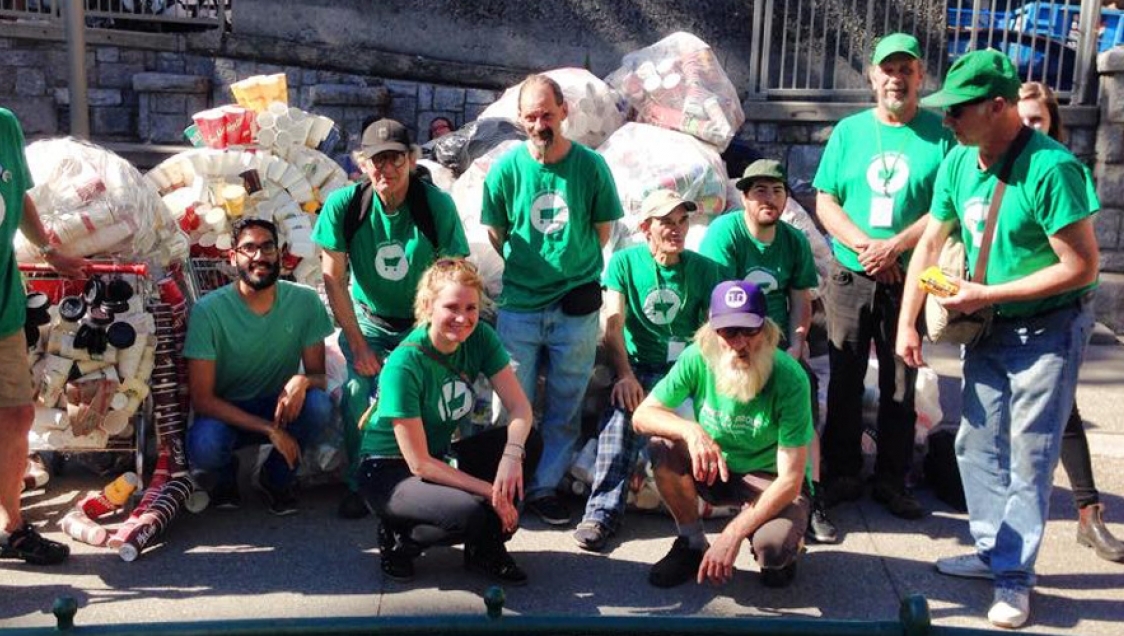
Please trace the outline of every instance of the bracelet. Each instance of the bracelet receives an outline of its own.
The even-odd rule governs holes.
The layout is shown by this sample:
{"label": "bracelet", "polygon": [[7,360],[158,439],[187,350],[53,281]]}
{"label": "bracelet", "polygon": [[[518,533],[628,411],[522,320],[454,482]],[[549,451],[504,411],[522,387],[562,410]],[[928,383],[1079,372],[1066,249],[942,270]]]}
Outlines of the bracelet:
{"label": "bracelet", "polygon": [[520,449],[520,450],[525,452],[525,448],[523,445],[513,442],[507,442],[505,446],[505,448],[509,446],[512,446]]}
{"label": "bracelet", "polygon": [[513,459],[517,461],[521,461],[525,458],[521,455],[512,454],[510,453],[504,452],[501,456]]}

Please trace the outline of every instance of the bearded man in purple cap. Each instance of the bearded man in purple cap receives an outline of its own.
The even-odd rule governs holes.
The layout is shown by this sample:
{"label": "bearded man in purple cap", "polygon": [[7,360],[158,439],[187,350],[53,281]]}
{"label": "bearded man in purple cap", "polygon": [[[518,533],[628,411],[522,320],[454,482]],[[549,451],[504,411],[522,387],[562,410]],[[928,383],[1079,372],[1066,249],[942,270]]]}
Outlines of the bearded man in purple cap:
{"label": "bearded man in purple cap", "polygon": [[[743,540],[749,540],[766,586],[782,587],[791,583],[807,526],[810,507],[810,474],[806,448],[813,435],[808,379],[798,362],[777,347],[780,336],[779,326],[767,318],[767,303],[762,289],[747,281],[729,281],[719,284],[711,294],[709,318],[663,380],[658,383],[633,415],[635,431],[652,437],[650,449],[657,489],[677,524],[678,536],[668,554],[651,568],[649,582],[658,587],[673,587],[691,580],[724,584],[733,577],[733,565]],[[741,511],[710,544],[698,513],[698,496],[713,504],[741,506]],[[696,422],[682,418],[673,411],[687,399],[693,401]]]}

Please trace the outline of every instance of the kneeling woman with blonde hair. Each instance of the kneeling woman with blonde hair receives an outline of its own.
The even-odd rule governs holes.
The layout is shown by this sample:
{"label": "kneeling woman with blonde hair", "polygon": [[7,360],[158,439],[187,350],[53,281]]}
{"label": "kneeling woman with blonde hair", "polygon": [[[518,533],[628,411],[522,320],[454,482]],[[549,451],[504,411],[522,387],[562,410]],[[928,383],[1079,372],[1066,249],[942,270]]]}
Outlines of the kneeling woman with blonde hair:
{"label": "kneeling woman with blonde hair", "polygon": [[[384,575],[399,582],[414,577],[414,558],[427,546],[464,543],[464,565],[511,585],[525,584],[527,577],[508,554],[504,544],[518,528],[517,500],[523,498],[524,474],[533,472],[541,453],[542,439],[531,428],[531,407],[516,378],[508,356],[493,328],[479,321],[484,285],[474,266],[463,259],[440,259],[422,275],[415,302],[416,327],[387,359],[380,376],[377,409],[363,418],[362,459],[358,473],[362,495],[380,518],[379,544]],[[451,444],[452,435],[474,407],[473,383],[480,373],[487,377],[510,415],[510,423]],[[450,455],[456,459],[456,468],[447,461]]]}

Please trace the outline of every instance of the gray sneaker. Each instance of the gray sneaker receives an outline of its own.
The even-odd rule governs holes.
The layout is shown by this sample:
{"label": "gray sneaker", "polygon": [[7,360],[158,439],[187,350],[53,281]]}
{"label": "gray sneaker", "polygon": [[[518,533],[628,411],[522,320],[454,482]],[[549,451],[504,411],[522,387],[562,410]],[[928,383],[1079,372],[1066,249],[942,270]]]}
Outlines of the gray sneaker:
{"label": "gray sneaker", "polygon": [[943,574],[965,578],[994,579],[994,575],[989,565],[982,560],[976,552],[938,559],[936,563],[936,569]]}
{"label": "gray sneaker", "polygon": [[1029,604],[1029,590],[1024,588],[997,588],[994,593],[993,603],[988,612],[988,619],[994,626],[1010,629],[1015,629],[1020,627],[1028,620],[1030,611]]}

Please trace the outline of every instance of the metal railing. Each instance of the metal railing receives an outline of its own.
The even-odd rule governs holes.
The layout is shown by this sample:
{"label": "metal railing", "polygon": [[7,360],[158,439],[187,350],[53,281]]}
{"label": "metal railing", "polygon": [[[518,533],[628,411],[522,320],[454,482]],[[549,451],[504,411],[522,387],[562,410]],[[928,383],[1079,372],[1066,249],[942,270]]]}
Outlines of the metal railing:
{"label": "metal railing", "polygon": [[1073,103],[1090,103],[1095,85],[1092,73],[1096,53],[1124,41],[1124,11],[1101,10],[1101,0],[1059,0],[1053,3],[1025,0],[753,0],[753,33],[759,36],[752,45],[749,95],[754,98],[844,100],[868,99],[871,91],[864,75],[876,39],[890,32],[902,31],[914,34],[921,43],[926,71],[925,90],[935,90],[952,60],[965,52],[989,47],[1001,50],[1012,59],[1024,81],[1039,80],[1055,88],[1060,97]]}
{"label": "metal railing", "polygon": [[[86,27],[122,30],[149,31],[177,31],[218,29],[229,30],[232,0],[85,0]],[[0,19],[18,20],[54,24],[62,24],[61,3],[75,0],[0,0]]]}

